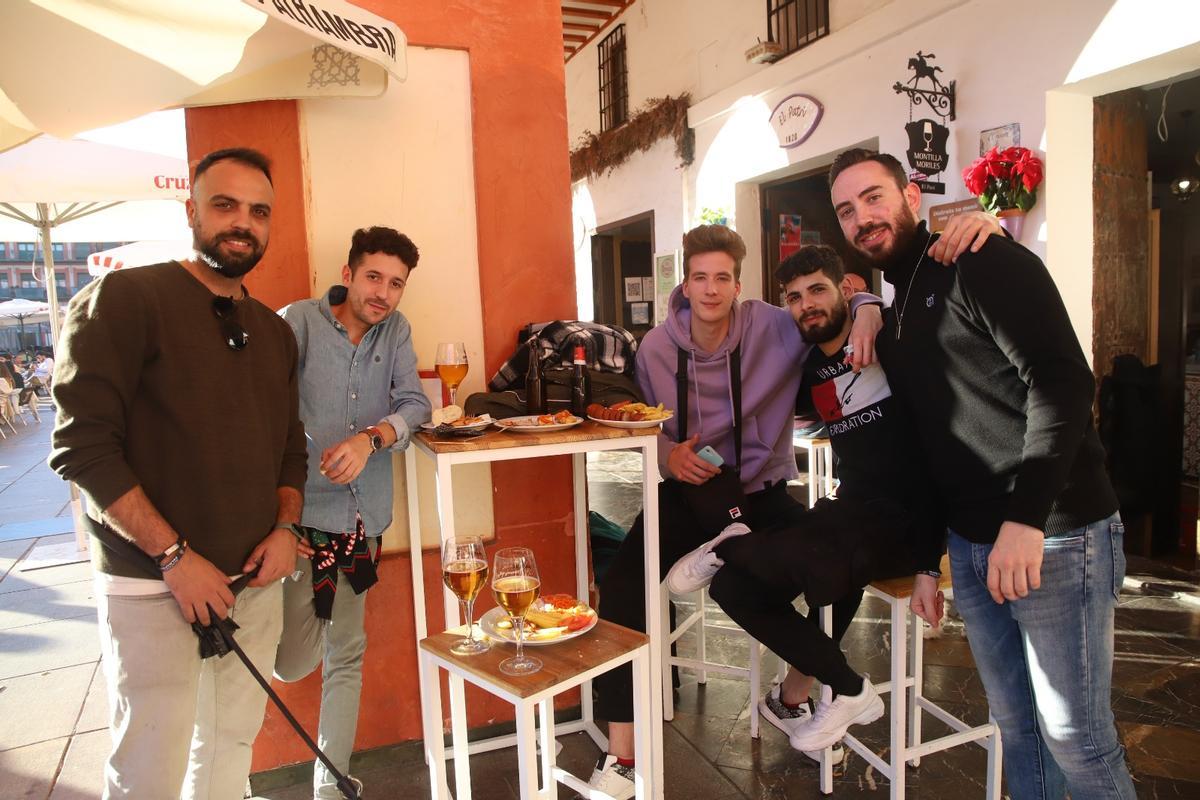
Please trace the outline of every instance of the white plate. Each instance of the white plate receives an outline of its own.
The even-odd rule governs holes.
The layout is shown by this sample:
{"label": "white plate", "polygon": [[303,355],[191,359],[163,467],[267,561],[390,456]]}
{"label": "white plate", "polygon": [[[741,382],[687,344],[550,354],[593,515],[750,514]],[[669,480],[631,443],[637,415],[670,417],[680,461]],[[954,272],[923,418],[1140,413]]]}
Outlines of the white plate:
{"label": "white plate", "polygon": [[[486,414],[481,416],[480,421],[467,425],[455,426],[459,430],[481,430],[492,424],[495,420]],[[421,428],[425,430],[435,430],[439,427],[431,422],[421,424]]]}
{"label": "white plate", "polygon": [[537,415],[530,416],[514,417],[496,421],[495,425],[502,430],[517,432],[548,432],[568,429],[580,424],[585,420],[575,416],[573,422],[560,424],[538,425],[537,420]]}
{"label": "white plate", "polygon": [[589,415],[589,419],[600,424],[616,428],[629,429],[642,429],[657,426],[672,418],[674,414],[669,414],[661,419],[650,420],[630,421],[601,419],[593,417]]}
{"label": "white plate", "polygon": [[[497,623],[509,617],[501,607],[495,607],[484,614],[479,620],[479,624],[484,633],[491,638],[506,642],[515,644],[516,640],[512,628],[497,628]],[[598,614],[593,614],[591,624],[575,632],[565,632],[561,635],[553,638],[540,640],[536,639],[527,639],[524,644],[530,646],[541,646],[555,644],[582,636],[594,628],[598,621]]]}

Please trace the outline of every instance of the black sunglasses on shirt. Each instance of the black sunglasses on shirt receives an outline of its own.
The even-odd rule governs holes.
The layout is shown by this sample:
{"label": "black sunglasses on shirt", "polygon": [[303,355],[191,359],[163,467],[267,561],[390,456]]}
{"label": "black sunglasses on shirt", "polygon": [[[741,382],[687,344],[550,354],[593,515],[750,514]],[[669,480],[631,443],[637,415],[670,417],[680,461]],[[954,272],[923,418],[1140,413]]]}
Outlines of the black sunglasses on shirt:
{"label": "black sunglasses on shirt", "polygon": [[236,306],[232,298],[225,296],[214,296],[212,303],[213,312],[220,322],[222,335],[226,343],[232,350],[239,351],[247,346],[249,339],[249,335],[239,323],[236,318],[237,314]]}

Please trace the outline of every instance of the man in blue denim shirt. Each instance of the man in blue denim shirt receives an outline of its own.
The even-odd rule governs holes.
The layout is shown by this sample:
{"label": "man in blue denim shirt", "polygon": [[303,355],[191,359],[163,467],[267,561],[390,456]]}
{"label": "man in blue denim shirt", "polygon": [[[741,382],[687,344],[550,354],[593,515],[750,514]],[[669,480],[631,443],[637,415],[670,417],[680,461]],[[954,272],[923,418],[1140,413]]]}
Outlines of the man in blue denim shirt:
{"label": "man in blue denim shirt", "polygon": [[[392,521],[393,479],[391,452],[407,448],[413,431],[431,418],[431,404],[421,388],[409,322],[396,309],[420,254],[407,236],[387,227],[374,227],[355,231],[340,285],[332,287],[322,298],[293,303],[280,312],[293,329],[299,347],[300,415],[308,435],[309,465],[301,530],[310,546],[298,561],[299,579],[285,581],[284,626],[275,667],[276,677],[289,682],[305,678],[323,661],[323,680],[318,742],[333,764],[346,773],[355,738],[361,687],[361,668],[366,645],[364,622],[366,589],[375,583],[380,537]],[[323,764],[316,762],[313,785],[315,798],[337,798],[342,795]]]}

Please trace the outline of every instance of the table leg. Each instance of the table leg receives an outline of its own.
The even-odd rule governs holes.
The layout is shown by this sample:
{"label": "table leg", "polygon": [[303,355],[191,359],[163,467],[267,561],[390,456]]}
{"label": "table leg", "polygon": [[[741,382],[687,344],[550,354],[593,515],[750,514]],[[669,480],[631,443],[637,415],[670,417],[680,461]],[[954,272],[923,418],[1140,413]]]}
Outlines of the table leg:
{"label": "table leg", "polygon": [[451,672],[448,677],[451,714],[453,752],[456,781],[456,800],[471,800],[471,792],[468,745],[469,744],[465,702],[464,678]]}
{"label": "table leg", "polygon": [[553,704],[553,697],[538,702],[538,738],[541,754],[541,784],[540,797],[546,800],[554,800],[558,797],[557,787],[558,783],[555,777],[556,753],[555,726]]}
{"label": "table leg", "polygon": [[537,759],[535,743],[534,703],[523,699],[515,705],[516,715],[520,800],[534,800],[538,797],[537,778]]}
{"label": "table leg", "polygon": [[[909,613],[910,672],[913,682],[908,698],[908,747],[915,748],[921,744],[922,732],[922,708],[919,701],[923,693],[923,621],[914,614]],[[920,758],[910,759],[909,764],[914,768],[920,766]]]}
{"label": "table leg", "polygon": [[662,585],[659,579],[660,574],[658,499],[657,488],[659,477],[657,462],[657,439],[651,438],[643,447],[643,503],[645,574],[645,600],[647,631],[650,643],[648,650],[648,678],[651,713],[649,721],[651,734],[652,764],[651,784],[653,797],[659,800],[663,797],[663,742],[662,737],[663,691],[662,682],[656,678],[662,674],[662,653],[665,634],[663,620],[664,609],[661,600]]}
{"label": "table leg", "polygon": [[[651,679],[654,674],[649,667],[649,654],[653,649],[653,644],[639,649],[632,662],[633,672],[634,699],[635,747],[635,797],[639,800],[647,800],[652,793],[660,793],[660,788],[657,783],[650,786],[653,792],[647,792],[647,781],[653,779],[656,762],[652,754],[652,736],[648,736],[648,726],[652,731],[655,727],[657,712],[652,711],[649,687],[656,682]],[[649,771],[645,765],[650,765]]]}
{"label": "table leg", "polygon": [[890,602],[892,639],[890,710],[890,754],[892,771],[890,793],[890,800],[904,800],[905,794],[906,745],[907,727],[906,715],[907,709],[907,691],[906,682],[908,667],[907,646],[908,642],[906,626],[909,605],[904,600],[894,599]]}
{"label": "table leg", "polygon": [[422,718],[425,760],[428,766],[432,800],[447,800],[451,797],[448,789],[441,718],[442,712],[439,673],[438,665],[419,650],[420,676],[422,703]]}
{"label": "table leg", "polygon": [[[427,636],[427,624],[424,589],[417,468],[417,455],[414,447],[410,447],[403,455],[405,467],[411,573],[414,611],[415,637],[420,654],[419,642]],[[418,684],[424,686],[425,659],[418,657]],[[424,714],[424,704],[422,700],[422,713]],[[428,760],[428,750],[424,755]]]}
{"label": "table leg", "polygon": [[[827,748],[821,752],[820,765],[819,789],[822,794],[831,794],[833,790],[833,779],[832,748]],[[819,612],[820,626],[822,631],[827,635],[831,635],[832,627],[832,605],[821,606]],[[831,700],[832,693],[828,687],[821,686],[821,702],[827,702]],[[810,454],[814,453],[810,449]]]}
{"label": "table leg", "polygon": [[[437,499],[441,543],[445,542],[455,535],[454,507],[452,479],[452,467],[449,462],[438,458],[436,471]],[[450,629],[460,624],[461,616],[459,601],[448,588],[443,587],[444,629]]]}
{"label": "table leg", "polygon": [[[572,455],[573,493],[573,507],[574,511],[576,596],[581,602],[591,603],[589,588],[589,570],[590,530],[588,513],[586,453],[577,453]],[[592,722],[594,718],[592,690],[592,683],[589,679],[580,686],[582,719],[586,722]]]}

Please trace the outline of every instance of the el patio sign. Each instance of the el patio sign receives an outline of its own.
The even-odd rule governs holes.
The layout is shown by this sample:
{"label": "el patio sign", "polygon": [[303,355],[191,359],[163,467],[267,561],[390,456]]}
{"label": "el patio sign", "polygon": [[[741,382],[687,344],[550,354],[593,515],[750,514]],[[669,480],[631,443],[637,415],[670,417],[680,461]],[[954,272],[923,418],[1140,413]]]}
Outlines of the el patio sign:
{"label": "el patio sign", "polygon": [[771,113],[771,124],[776,133],[781,147],[792,148],[800,145],[808,139],[819,123],[823,114],[823,106],[818,100],[806,94],[793,94],[781,101]]}

